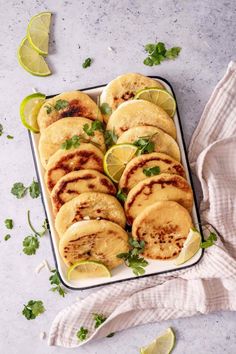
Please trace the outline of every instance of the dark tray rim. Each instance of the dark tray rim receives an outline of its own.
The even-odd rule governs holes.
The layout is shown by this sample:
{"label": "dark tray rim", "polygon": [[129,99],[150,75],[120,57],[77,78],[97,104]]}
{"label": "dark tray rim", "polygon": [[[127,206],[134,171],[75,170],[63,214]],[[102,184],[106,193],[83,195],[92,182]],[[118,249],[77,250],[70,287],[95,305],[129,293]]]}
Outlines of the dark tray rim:
{"label": "dark tray rim", "polygon": [[[71,290],[80,291],[86,290],[99,287],[112,285],[123,282],[135,280],[147,277],[160,275],[190,268],[194,266],[199,263],[202,258],[204,254],[204,249],[203,249],[200,257],[195,263],[175,269],[168,270],[150,274],[145,274],[140,276],[123,279],[117,280],[111,282],[89,286],[81,288],[77,287],[73,287],[68,285],[64,282],[62,278],[59,270],[55,252],[51,232],[49,227],[48,231],[50,238],[50,242],[54,260],[57,271],[62,284],[67,288]],[[171,89],[176,102],[176,110],[178,122],[186,160],[189,176],[190,182],[193,192],[194,202],[196,209],[197,218],[199,222],[198,226],[200,231],[201,236],[203,242],[203,233],[200,215],[198,208],[195,190],[192,178],[189,160],[188,157],[187,150],[184,138],[183,130],[180,118],[178,106],[175,93],[173,88],[167,79],[160,76],[155,76],[151,75],[147,77],[161,80],[167,84]],[[38,181],[40,185],[40,189],[42,190],[39,175],[34,148],[33,149],[32,132],[28,131],[32,155],[35,169]],[[78,91],[85,91],[100,88],[105,86],[108,84],[101,84],[103,85],[98,85],[81,89]],[[45,203],[42,193],[41,194],[41,199],[46,218],[48,219]],[[59,94],[51,95],[45,97],[47,98],[51,98]]]}

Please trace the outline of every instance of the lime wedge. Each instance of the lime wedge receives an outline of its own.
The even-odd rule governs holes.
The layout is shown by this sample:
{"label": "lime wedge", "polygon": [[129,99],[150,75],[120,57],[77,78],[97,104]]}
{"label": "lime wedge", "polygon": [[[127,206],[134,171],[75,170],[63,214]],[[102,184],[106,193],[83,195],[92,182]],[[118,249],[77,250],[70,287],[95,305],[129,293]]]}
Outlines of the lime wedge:
{"label": "lime wedge", "polygon": [[141,348],[140,350],[140,354],[170,354],[175,344],[175,335],[172,329],[170,328],[169,328],[159,336],[152,342],[146,347]]}
{"label": "lime wedge", "polygon": [[18,61],[21,66],[27,71],[33,75],[40,76],[47,76],[51,74],[51,72],[44,58],[35,51],[31,46],[27,38],[25,37],[22,41],[18,50]]}
{"label": "lime wedge", "polygon": [[167,112],[170,117],[173,117],[175,113],[176,109],[176,103],[174,97],[167,91],[162,89],[154,88],[147,88],[141,90],[137,92],[134,98],[135,99],[141,99],[146,100],[153,103],[157,105]]}
{"label": "lime wedge", "polygon": [[49,32],[51,17],[51,13],[49,12],[42,12],[32,17],[29,23],[27,30],[27,37],[31,45],[38,53],[42,55],[46,55],[48,54]]}
{"label": "lime wedge", "polygon": [[109,270],[104,264],[100,263],[101,262],[86,260],[88,261],[79,261],[75,263],[68,269],[68,273],[67,274],[68,280],[76,280],[86,278],[107,277],[111,277],[111,274]]}
{"label": "lime wedge", "polygon": [[24,98],[20,105],[20,112],[21,120],[24,126],[28,129],[35,133],[38,133],[39,131],[37,120],[38,113],[41,107],[45,101],[46,97],[44,94],[40,93],[34,93]]}
{"label": "lime wedge", "polygon": [[135,157],[138,149],[137,147],[131,144],[117,144],[113,146],[105,153],[103,164],[105,173],[116,183],[118,183],[125,168],[127,164],[131,159]]}
{"label": "lime wedge", "polygon": [[180,265],[184,263],[193,257],[198,251],[200,247],[201,241],[201,236],[199,232],[193,229],[190,229],[190,231],[186,240],[183,245],[183,247],[179,255],[175,260],[175,264],[178,265]]}

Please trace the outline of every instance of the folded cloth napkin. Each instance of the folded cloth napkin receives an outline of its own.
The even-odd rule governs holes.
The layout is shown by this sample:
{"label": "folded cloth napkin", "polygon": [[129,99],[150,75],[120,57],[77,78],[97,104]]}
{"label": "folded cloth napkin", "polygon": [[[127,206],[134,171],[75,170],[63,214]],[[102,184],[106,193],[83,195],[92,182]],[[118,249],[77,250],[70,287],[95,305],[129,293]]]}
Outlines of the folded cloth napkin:
{"label": "folded cloth napkin", "polygon": [[[98,338],[104,337],[110,334],[139,324],[207,313],[218,310],[236,310],[236,206],[236,67],[236,63],[231,62],[224,77],[217,85],[203,113],[198,126],[192,138],[189,150],[189,158],[194,171],[201,183],[203,194],[203,200],[201,204],[201,214],[202,222],[215,230],[218,235],[218,240],[216,245],[207,249],[201,261],[195,266],[183,271],[178,271],[171,274],[144,278],[107,286],[93,293],[83,300],[63,310],[57,315],[52,324],[49,336],[49,345],[56,345],[66,347],[76,347]],[[94,329],[93,313],[102,313],[108,318],[98,329]],[[80,343],[75,334],[82,326],[88,328],[89,336],[87,340]]]}

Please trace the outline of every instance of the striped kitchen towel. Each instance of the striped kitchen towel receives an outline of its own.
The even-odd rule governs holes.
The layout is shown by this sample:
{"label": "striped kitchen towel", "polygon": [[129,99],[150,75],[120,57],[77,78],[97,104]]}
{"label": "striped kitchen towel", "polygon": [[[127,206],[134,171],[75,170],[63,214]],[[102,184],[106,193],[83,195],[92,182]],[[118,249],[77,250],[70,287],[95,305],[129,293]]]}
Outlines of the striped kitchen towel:
{"label": "striped kitchen towel", "polygon": [[[201,204],[201,216],[203,223],[217,232],[218,240],[216,245],[207,249],[201,261],[195,266],[186,270],[166,275],[154,276],[108,286],[90,294],[87,298],[63,310],[57,315],[52,324],[49,337],[49,345],[54,345],[66,347],[76,347],[118,331],[145,323],[208,313],[217,310],[236,310],[236,157],[236,63],[231,62],[223,79],[219,82],[206,106],[196,130],[193,135],[189,150],[189,156],[193,171],[199,179],[202,187],[203,195],[203,200]],[[75,335],[81,326],[89,328],[89,336],[87,340],[80,343]],[[94,329],[93,313],[102,313],[108,318],[98,329]]]}

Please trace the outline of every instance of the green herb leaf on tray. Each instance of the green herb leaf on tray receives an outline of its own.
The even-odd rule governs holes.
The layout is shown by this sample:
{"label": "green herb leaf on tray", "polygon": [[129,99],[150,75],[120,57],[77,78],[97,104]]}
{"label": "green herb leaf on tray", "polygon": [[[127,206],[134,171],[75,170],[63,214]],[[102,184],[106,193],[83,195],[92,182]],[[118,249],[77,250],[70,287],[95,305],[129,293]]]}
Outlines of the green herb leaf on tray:
{"label": "green herb leaf on tray", "polygon": [[104,130],[103,123],[101,121],[97,120],[93,121],[90,127],[89,124],[84,124],[83,129],[85,133],[89,136],[94,136],[94,131],[99,131],[103,132]]}
{"label": "green herb leaf on tray", "polygon": [[62,143],[61,148],[67,150],[71,149],[72,148],[76,148],[80,146],[81,140],[80,136],[76,135],[75,134],[72,138],[65,140],[66,141]]}
{"label": "green herb leaf on tray", "polygon": [[152,138],[158,133],[156,133],[151,136],[140,137],[132,144],[136,146],[137,146],[139,150],[138,151],[138,155],[140,155],[148,153],[152,153],[154,151],[155,147],[155,145],[153,141],[152,143]]}
{"label": "green herb leaf on tray", "polygon": [[45,107],[47,114],[50,114],[53,110],[53,106],[49,105],[45,106]]}
{"label": "green herb leaf on tray", "polygon": [[210,232],[209,236],[208,237],[205,241],[202,242],[200,247],[203,248],[208,248],[214,245],[215,245],[215,241],[217,241],[217,236],[214,232]]}
{"label": "green herb leaf on tray", "polygon": [[57,100],[54,106],[54,109],[57,111],[61,110],[67,107],[68,107],[69,104],[68,101],[60,99],[58,100]]}
{"label": "green herb leaf on tray", "polygon": [[45,309],[42,301],[38,300],[30,300],[27,305],[24,305],[24,309],[23,309],[22,313],[26,318],[27,320],[31,320],[36,318],[36,317],[46,311],[45,310]]}
{"label": "green herb leaf on tray", "polygon": [[11,219],[6,219],[4,222],[7,229],[12,229],[13,227],[13,220]]}
{"label": "green herb leaf on tray", "polygon": [[61,282],[60,280],[58,271],[55,269],[50,271],[54,274],[50,276],[49,280],[51,285],[56,285],[50,289],[50,290],[54,292],[58,292],[62,297],[64,297],[66,293],[66,290],[61,286]]}
{"label": "green herb leaf on tray", "polygon": [[100,325],[106,321],[107,317],[106,318],[103,314],[93,313],[93,318],[95,322],[95,328],[98,328]]}
{"label": "green herb leaf on tray", "polygon": [[144,167],[143,172],[146,176],[150,177],[148,176],[154,176],[160,174],[160,167],[158,166],[153,166],[155,167],[145,168]]}
{"label": "green herb leaf on tray", "polygon": [[27,218],[28,224],[30,228],[36,236],[37,236],[41,237],[45,235],[48,229],[48,223],[47,219],[45,219],[42,225],[42,230],[40,231],[36,231],[36,230],[32,224],[30,214],[30,210],[28,210],[27,213]]}
{"label": "green herb leaf on tray", "polygon": [[159,43],[149,44],[145,45],[145,50],[148,54],[148,57],[144,59],[143,63],[148,66],[159,65],[162,61],[167,60],[172,60],[177,58],[181,50],[181,47],[173,47],[167,50],[165,44],[161,42],[157,42]]}
{"label": "green herb leaf on tray", "polygon": [[100,107],[101,113],[104,115],[111,115],[112,111],[112,108],[107,104],[109,103],[103,103]]}
{"label": "green herb leaf on tray", "polygon": [[127,198],[127,195],[120,189],[119,189],[116,195],[117,199],[122,202],[125,202]]}
{"label": "green herb leaf on tray", "polygon": [[91,58],[86,58],[82,65],[83,68],[87,68],[91,66],[92,60]]}
{"label": "green herb leaf on tray", "polygon": [[8,135],[7,134],[7,139],[12,140],[10,139],[14,139],[14,136]]}
{"label": "green herb leaf on tray", "polygon": [[76,334],[77,338],[81,341],[84,341],[87,337],[88,333],[88,329],[83,327],[80,327],[80,329]]}
{"label": "green herb leaf on tray", "polygon": [[39,243],[38,239],[36,235],[32,235],[25,237],[23,241],[23,252],[27,255],[34,255],[39,247]]}
{"label": "green herb leaf on tray", "polygon": [[0,124],[0,136],[2,136],[3,132],[3,126],[4,125]]}
{"label": "green herb leaf on tray", "polygon": [[14,183],[14,184],[11,190],[11,193],[16,196],[17,199],[20,199],[24,197],[26,193],[27,189],[27,187],[25,187],[23,183],[19,182],[20,183]]}
{"label": "green herb leaf on tray", "polygon": [[118,139],[118,137],[116,135],[114,129],[113,131],[107,130],[105,132],[105,143],[108,150],[111,146],[115,145]]}
{"label": "green herb leaf on tray", "polygon": [[12,235],[8,234],[4,236],[4,240],[6,241],[10,239],[12,237],[10,236]]}
{"label": "green herb leaf on tray", "polygon": [[40,194],[40,190],[39,183],[33,179],[33,180],[29,188],[30,196],[33,198],[38,198]]}

